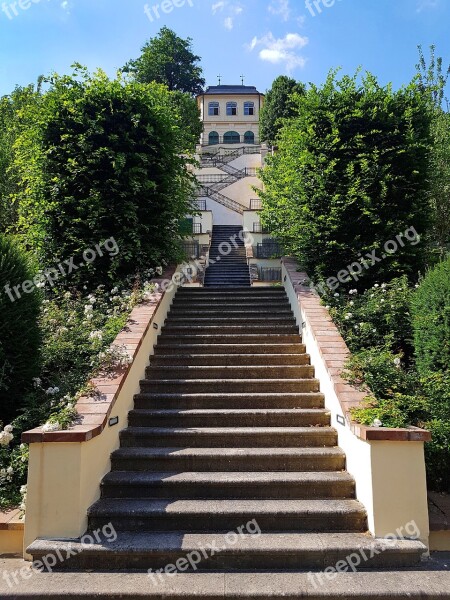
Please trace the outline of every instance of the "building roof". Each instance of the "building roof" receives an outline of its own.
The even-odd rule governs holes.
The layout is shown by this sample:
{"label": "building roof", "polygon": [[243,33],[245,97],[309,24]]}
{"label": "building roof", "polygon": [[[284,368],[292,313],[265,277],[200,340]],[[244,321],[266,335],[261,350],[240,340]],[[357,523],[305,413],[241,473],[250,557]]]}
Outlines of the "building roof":
{"label": "building roof", "polygon": [[263,95],[258,91],[256,87],[252,86],[238,85],[220,85],[218,86],[209,86],[203,94],[199,94],[199,96],[206,95]]}

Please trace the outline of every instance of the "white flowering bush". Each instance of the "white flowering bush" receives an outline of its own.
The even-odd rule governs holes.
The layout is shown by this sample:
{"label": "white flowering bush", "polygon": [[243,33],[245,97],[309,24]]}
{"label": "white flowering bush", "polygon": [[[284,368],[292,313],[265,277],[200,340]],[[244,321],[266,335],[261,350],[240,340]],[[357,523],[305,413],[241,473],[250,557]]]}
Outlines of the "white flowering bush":
{"label": "white flowering bush", "polygon": [[121,290],[117,286],[110,289],[101,285],[93,292],[65,291],[51,291],[43,302],[41,321],[43,340],[41,359],[42,366],[39,375],[33,378],[30,392],[26,395],[26,411],[12,423],[0,428],[0,508],[24,504],[20,490],[26,483],[26,475],[28,448],[20,444],[21,432],[40,426],[47,432],[64,430],[76,423],[77,415],[75,408],[78,396],[87,392],[86,382],[94,375],[101,373],[107,374],[116,369],[126,368],[131,360],[126,348],[111,345],[117,335],[127,322],[130,312],[137,304],[148,299],[156,288],[146,281],[141,284],[135,284]]}

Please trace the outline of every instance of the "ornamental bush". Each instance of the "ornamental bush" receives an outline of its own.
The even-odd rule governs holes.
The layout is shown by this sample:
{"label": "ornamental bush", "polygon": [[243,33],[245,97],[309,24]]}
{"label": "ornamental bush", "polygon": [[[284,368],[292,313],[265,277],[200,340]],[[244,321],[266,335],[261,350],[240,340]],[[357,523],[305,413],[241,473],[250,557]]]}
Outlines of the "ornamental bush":
{"label": "ornamental bush", "polygon": [[[189,158],[185,156],[186,133],[173,96],[164,85],[139,83],[121,78],[110,80],[101,71],[92,76],[79,65],[72,76],[54,76],[48,81],[50,88],[30,118],[30,124],[16,143],[16,164],[20,180],[20,190],[16,198],[20,213],[20,231],[24,233],[28,245],[39,252],[44,267],[50,268],[74,259],[70,271],[59,283],[69,288],[86,286],[91,291],[101,284],[121,283],[129,277],[140,276],[145,279],[148,270],[177,260],[179,252],[178,220],[190,212],[193,176],[188,173]],[[98,249],[105,241],[114,239],[113,252]],[[83,254],[89,249],[89,259]]]}
{"label": "ornamental bush", "polygon": [[36,288],[29,293],[22,292],[20,299],[12,294],[11,287],[33,279],[34,273],[29,258],[10,237],[0,233],[0,420],[5,424],[9,423],[19,412],[22,407],[25,396],[39,367],[39,349],[41,338],[39,323],[41,300],[40,295]]}
{"label": "ornamental bush", "polygon": [[[295,256],[314,282],[334,277],[350,265],[359,262],[376,252],[376,261],[367,268],[361,268],[361,285],[368,287],[375,282],[406,274],[413,279],[424,266],[425,254],[422,245],[415,238],[393,253],[385,244],[412,228],[420,237],[428,232],[430,225],[430,212],[428,198],[428,161],[431,115],[426,99],[416,84],[394,91],[390,86],[382,87],[373,75],[345,77],[338,81],[332,72],[322,87],[311,85],[304,95],[295,95],[296,116],[285,125],[278,138],[279,152],[268,159],[268,166],[260,172],[265,188],[260,194],[263,200],[263,221],[283,244],[287,252]],[[355,282],[348,278],[348,289],[355,286]]]}
{"label": "ornamental bush", "polygon": [[411,303],[412,319],[417,367],[421,375],[426,376],[432,371],[445,371],[449,369],[450,363],[450,256],[427,273],[420,286],[413,296]]}

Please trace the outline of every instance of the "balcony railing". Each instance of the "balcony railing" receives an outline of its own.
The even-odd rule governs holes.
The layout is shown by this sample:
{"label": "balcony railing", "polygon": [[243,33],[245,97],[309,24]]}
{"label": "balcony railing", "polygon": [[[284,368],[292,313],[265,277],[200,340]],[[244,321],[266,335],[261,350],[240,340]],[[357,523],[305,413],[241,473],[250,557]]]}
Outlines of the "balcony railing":
{"label": "balcony railing", "polygon": [[268,233],[268,232],[264,226],[259,222],[255,222],[254,224],[253,222],[253,233]]}
{"label": "balcony railing", "polygon": [[256,247],[256,258],[262,259],[281,258],[283,255],[283,250],[282,246],[278,241],[274,240],[267,240],[262,243],[258,243]]}
{"label": "balcony railing", "polygon": [[194,200],[192,204],[193,204],[193,209],[195,210],[202,211],[206,211],[207,209],[206,204],[206,200],[204,199],[197,199],[199,200]]}
{"label": "balcony railing", "polygon": [[250,210],[261,210],[262,208],[262,200],[258,198],[256,199],[251,199],[250,202]]}
{"label": "balcony railing", "polygon": [[199,259],[200,257],[200,248],[199,243],[195,241],[193,242],[188,242],[184,241],[186,242],[182,242],[182,249],[185,255],[188,259]]}
{"label": "balcony railing", "polygon": [[203,234],[202,233],[202,224],[200,223],[193,223],[192,233],[195,235]]}
{"label": "balcony railing", "polygon": [[220,183],[229,178],[229,176],[227,175],[215,174],[209,174],[205,175],[196,175],[197,179],[200,184],[209,184]]}

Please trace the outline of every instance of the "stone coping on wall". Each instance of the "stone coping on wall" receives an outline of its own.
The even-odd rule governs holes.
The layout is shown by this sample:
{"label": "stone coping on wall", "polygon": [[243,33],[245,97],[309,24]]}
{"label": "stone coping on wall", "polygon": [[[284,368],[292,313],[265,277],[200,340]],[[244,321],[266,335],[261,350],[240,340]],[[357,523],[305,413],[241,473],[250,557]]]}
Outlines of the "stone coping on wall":
{"label": "stone coping on wall", "polygon": [[299,271],[298,264],[295,259],[284,257],[282,261],[297,297],[306,323],[310,330],[317,345],[325,366],[333,385],[348,425],[353,433],[362,440],[369,441],[410,441],[423,442],[431,440],[431,432],[416,428],[398,428],[370,427],[359,424],[351,420],[350,409],[361,405],[367,394],[357,389],[342,378],[342,374],[345,369],[345,365],[350,355],[349,349],[333,321],[327,308],[321,304],[320,297],[305,284],[309,281],[308,275],[304,272]]}
{"label": "stone coping on wall", "polygon": [[33,443],[54,442],[86,442],[101,434],[107,425],[117,399],[137,354],[148,331],[153,324],[154,318],[166,292],[161,289],[161,284],[171,279],[176,269],[172,267],[167,269],[160,278],[151,280],[153,284],[158,284],[159,288],[153,293],[151,299],[138,305],[132,310],[126,326],[118,335],[112,345],[121,347],[125,346],[131,358],[130,364],[127,368],[119,369],[105,377],[98,377],[91,379],[89,383],[93,388],[92,396],[81,397],[76,404],[76,410],[79,416],[78,423],[67,430],[48,432],[43,431],[41,427],[22,433],[22,442],[29,444]]}
{"label": "stone coping on wall", "polygon": [[22,531],[24,528],[24,520],[20,518],[24,512],[19,509],[10,509],[12,510],[0,511],[0,531]]}

